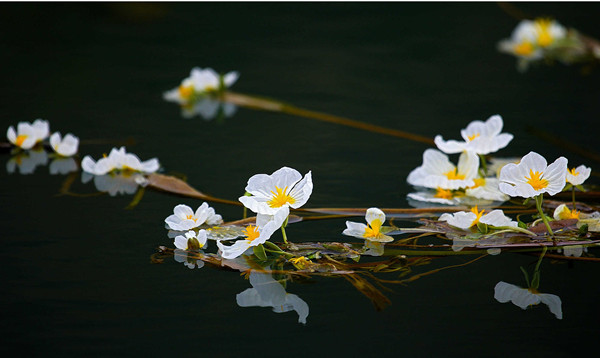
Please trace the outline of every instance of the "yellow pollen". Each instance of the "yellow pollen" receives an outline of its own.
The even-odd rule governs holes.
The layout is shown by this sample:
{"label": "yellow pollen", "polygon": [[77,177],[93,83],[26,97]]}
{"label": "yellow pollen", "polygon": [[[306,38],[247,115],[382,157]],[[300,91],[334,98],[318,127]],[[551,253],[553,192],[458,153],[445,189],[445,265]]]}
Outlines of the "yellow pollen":
{"label": "yellow pollen", "polygon": [[474,185],[468,188],[470,189],[474,189],[478,187],[484,186],[485,184],[485,178],[475,178],[477,179],[473,179],[474,183]]}
{"label": "yellow pollen", "polygon": [[443,174],[450,180],[460,180],[465,179],[465,175],[463,174],[458,174],[457,171],[458,169],[456,168],[454,169],[449,171]]}
{"label": "yellow pollen", "polygon": [[443,188],[437,188],[436,194],[433,196],[437,198],[448,199],[452,199],[453,196],[451,190],[441,189]]}
{"label": "yellow pollen", "polygon": [[573,169],[568,170],[570,174],[574,176],[578,176],[579,174],[580,173],[576,171],[576,168],[571,168]]}
{"label": "yellow pollen", "polygon": [[178,90],[180,95],[183,99],[187,100],[191,97],[194,92],[194,87],[190,85],[191,86],[179,86]]}
{"label": "yellow pollen", "polygon": [[531,42],[525,41],[514,47],[514,52],[518,55],[525,56],[529,56],[533,53],[534,49],[534,48]]}
{"label": "yellow pollen", "polygon": [[271,192],[273,195],[272,199],[268,201],[268,205],[273,208],[278,208],[283,206],[287,204],[293,204],[295,203],[295,199],[288,194],[286,192],[288,187],[283,188],[283,189],[276,186],[276,192],[272,191]]}
{"label": "yellow pollen", "polygon": [[312,261],[303,256],[299,257],[297,257],[290,259],[290,261],[296,268],[303,269],[307,267],[308,267],[308,265],[312,263]]}
{"label": "yellow pollen", "polygon": [[191,220],[193,220],[195,223],[198,219],[199,218],[194,218],[193,215],[188,215],[187,214],[186,219]]}
{"label": "yellow pollen", "polygon": [[480,134],[478,133],[475,134],[470,136],[468,136],[469,141],[471,141],[480,136]]}
{"label": "yellow pollen", "polygon": [[27,138],[29,136],[25,135],[18,135],[16,139],[16,145],[20,147],[21,147],[23,143]]}
{"label": "yellow pollen", "polygon": [[553,43],[554,39],[550,33],[550,29],[552,21],[548,19],[536,19],[534,25],[536,28],[538,35],[537,41],[540,47],[546,47]]}
{"label": "yellow pollen", "polygon": [[471,211],[473,213],[476,215],[476,219],[471,223],[471,226],[476,225],[479,221],[480,219],[483,215],[485,211],[485,210],[478,211],[478,207],[476,206],[472,208]]}
{"label": "yellow pollen", "polygon": [[365,228],[365,232],[363,236],[363,237],[368,238],[370,237],[375,238],[379,236],[380,234],[380,229],[382,225],[382,223],[379,219],[375,219]]}
{"label": "yellow pollen", "polygon": [[250,242],[254,240],[260,236],[260,232],[258,231],[258,227],[252,225],[248,225],[245,230],[246,240],[250,241]]}
{"label": "yellow pollen", "polygon": [[529,178],[527,177],[524,178],[528,181],[526,182],[531,185],[533,189],[537,191],[545,188],[548,186],[548,182],[546,179],[542,179],[541,177],[543,173],[544,172],[535,172],[534,173],[532,169],[530,169]]}

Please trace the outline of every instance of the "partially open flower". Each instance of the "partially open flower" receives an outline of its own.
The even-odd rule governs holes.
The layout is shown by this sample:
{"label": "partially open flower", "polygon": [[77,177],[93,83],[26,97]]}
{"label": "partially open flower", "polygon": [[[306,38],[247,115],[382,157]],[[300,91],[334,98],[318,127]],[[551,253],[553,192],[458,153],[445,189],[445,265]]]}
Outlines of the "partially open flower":
{"label": "partially open flower", "polygon": [[216,225],[222,223],[222,218],[220,215],[216,214],[214,209],[204,202],[198,208],[195,213],[188,205],[181,204],[176,206],[173,211],[174,213],[165,219],[165,222],[170,229],[180,231],[189,230],[204,224],[211,225]]}
{"label": "partially open flower", "polygon": [[385,221],[386,217],[384,212],[377,208],[369,208],[366,212],[365,218],[368,224],[368,225],[354,222],[346,221],[347,228],[343,232],[344,235],[356,237],[372,241],[383,242],[389,242],[393,241],[393,238],[382,233],[381,230],[382,226]]}
{"label": "partially open flower", "polygon": [[10,126],[7,131],[7,138],[12,144],[25,150],[31,149],[34,146],[49,136],[49,125],[48,121],[37,119],[31,124],[28,122],[20,122],[19,121],[16,132],[13,126]]}
{"label": "partially open flower", "polygon": [[504,193],[512,197],[518,196],[526,198],[534,197],[543,193],[554,195],[562,191],[565,185],[567,168],[567,159],[563,157],[558,158],[553,164],[548,165],[544,157],[534,152],[531,152],[523,157],[519,164],[508,164],[502,168],[499,179],[500,180],[499,189]]}
{"label": "partially open flower", "polygon": [[178,249],[185,250],[197,250],[205,248],[207,241],[207,235],[205,230],[199,230],[198,234],[194,231],[188,231],[183,235],[179,235],[175,237],[174,244]]}
{"label": "partially open flower", "polygon": [[580,212],[576,210],[572,210],[568,208],[565,204],[562,204],[557,207],[556,208],[553,214],[554,219],[557,220],[575,219],[579,219],[580,217]]}
{"label": "partially open flower", "polygon": [[506,147],[513,138],[513,135],[508,133],[500,133],[503,126],[503,121],[501,115],[494,115],[484,122],[476,120],[471,122],[465,129],[461,130],[461,135],[464,140],[463,142],[454,140],[444,141],[442,135],[437,135],[434,140],[437,147],[443,152],[450,154],[455,153],[459,153],[463,151],[470,151],[483,155],[495,152],[502,148]]}
{"label": "partially open flower", "polygon": [[191,70],[190,76],[181,81],[180,86],[164,93],[162,97],[166,100],[176,102],[180,104],[186,104],[195,101],[198,96],[204,95],[210,93],[217,92],[229,87],[235,83],[239,77],[239,73],[234,71],[228,73],[223,76],[222,77],[211,68],[204,69],[196,67]]}
{"label": "partially open flower", "polygon": [[60,132],[56,132],[50,136],[50,144],[56,153],[64,157],[68,157],[72,156],[77,153],[78,149],[79,142],[79,138],[69,133],[62,139]]}
{"label": "partially open flower", "polygon": [[470,187],[476,184],[473,179],[477,177],[479,165],[479,159],[474,152],[463,152],[460,156],[458,166],[455,166],[449,161],[448,156],[435,149],[427,149],[423,155],[423,164],[419,167],[411,171],[407,179],[408,183],[415,186],[420,186],[437,189],[456,189]]}
{"label": "partially open flower", "polygon": [[591,173],[591,168],[587,167],[583,165],[581,165],[576,168],[568,169],[567,168],[566,181],[573,185],[580,185],[584,183],[589,177]]}
{"label": "partially open flower", "polygon": [[157,158],[153,158],[149,160],[142,162],[137,155],[126,152],[125,147],[121,147],[120,149],[114,148],[111,151],[109,155],[102,158],[95,162],[89,155],[84,157],[81,163],[83,171],[96,175],[103,175],[115,170],[148,173],[146,174],[155,172],[159,169],[160,165]]}

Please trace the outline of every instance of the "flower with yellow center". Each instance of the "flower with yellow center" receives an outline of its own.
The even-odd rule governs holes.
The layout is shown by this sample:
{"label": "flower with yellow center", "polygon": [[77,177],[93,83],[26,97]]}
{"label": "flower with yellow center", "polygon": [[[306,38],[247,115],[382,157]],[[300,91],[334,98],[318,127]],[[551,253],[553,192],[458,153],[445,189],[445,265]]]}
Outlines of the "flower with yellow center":
{"label": "flower with yellow center", "polygon": [[452,190],[469,187],[474,185],[473,179],[477,177],[477,173],[479,168],[479,159],[474,152],[463,152],[459,158],[457,167],[449,161],[448,156],[435,149],[427,149],[423,155],[423,164],[419,167],[411,171],[407,179],[408,183],[415,186],[420,186],[434,189],[437,188],[448,190]]}
{"label": "flower with yellow center", "polygon": [[538,48],[538,35],[534,21],[526,20],[520,22],[511,34],[511,38],[500,41],[498,45],[498,50],[502,52],[514,55],[524,60],[530,61],[539,59],[543,57],[543,53],[542,49]]}
{"label": "flower with yellow center", "polygon": [[311,265],[312,263],[312,261],[303,256],[299,256],[301,257],[296,257],[289,260],[296,268],[301,270],[305,269]]}
{"label": "flower with yellow center", "polygon": [[244,234],[244,238],[236,241],[232,245],[228,246],[222,243],[222,241],[217,241],[217,246],[219,247],[221,257],[225,259],[233,259],[243,254],[250,248],[263,244],[271,237],[274,232],[280,228],[282,223],[288,215],[285,212],[281,211],[272,216],[259,214],[256,216],[256,226],[247,226]]}
{"label": "flower with yellow center", "polygon": [[33,123],[25,122],[19,122],[17,126],[17,130],[12,126],[9,127],[7,131],[7,138],[12,144],[25,150],[31,149],[34,146],[48,137],[49,133],[49,125],[48,121],[37,119]]}
{"label": "flower with yellow center", "polygon": [[499,179],[500,181],[499,187],[500,191],[512,197],[517,196],[527,198],[534,197],[544,193],[554,195],[560,192],[564,187],[566,179],[567,167],[567,159],[562,156],[548,166],[544,157],[534,152],[530,152],[517,164],[510,163],[504,166],[501,171]]}
{"label": "flower with yellow center", "polygon": [[285,212],[284,221],[289,213],[290,208],[296,209],[304,205],[310,197],[313,187],[311,172],[309,171],[303,178],[299,172],[292,168],[284,167],[269,175],[265,174],[256,174],[249,179],[245,190],[251,196],[243,196],[238,199],[247,208],[256,213],[266,215],[274,215],[280,211]]}
{"label": "flower with yellow center", "polygon": [[575,219],[579,219],[580,217],[580,212],[576,210],[572,210],[568,208],[565,204],[562,204],[557,207],[556,208],[553,214],[554,219],[557,220]]}
{"label": "flower with yellow center", "polygon": [[159,169],[160,165],[157,158],[153,158],[149,160],[142,162],[137,155],[131,153],[127,153],[125,147],[118,148],[113,148],[108,156],[103,157],[96,162],[89,155],[84,157],[81,163],[82,170],[91,174],[98,175],[103,175],[115,170],[120,171],[142,172],[147,174],[155,172]]}
{"label": "flower with yellow center", "polygon": [[465,129],[461,130],[461,135],[464,141],[449,140],[445,141],[441,135],[437,135],[433,140],[440,151],[448,154],[459,153],[465,151],[471,151],[475,153],[484,155],[495,152],[504,147],[512,140],[513,135],[508,133],[501,133],[503,125],[503,121],[501,115],[493,115],[484,122],[478,120],[470,122]]}
{"label": "flower with yellow center", "polygon": [[228,88],[236,82],[239,77],[239,73],[234,71],[228,73],[222,76],[217,73],[211,68],[204,69],[196,67],[190,71],[190,76],[184,79],[178,87],[164,93],[163,98],[168,101],[179,103],[181,105],[185,105],[199,97]]}
{"label": "flower with yellow center", "polygon": [[206,247],[207,239],[207,234],[205,230],[200,230],[197,234],[193,231],[187,231],[184,235],[180,235],[176,236],[174,240],[174,244],[178,249],[183,250],[197,250],[202,249]]}
{"label": "flower with yellow center", "polygon": [[566,182],[575,185],[580,185],[584,183],[589,177],[591,173],[591,168],[587,167],[583,165],[581,165],[576,168],[568,169],[566,176]]}
{"label": "flower with yellow center", "polygon": [[537,45],[543,48],[549,47],[558,40],[564,38],[567,34],[566,29],[561,25],[555,21],[550,19],[541,19],[536,19],[533,23],[537,37]]}
{"label": "flower with yellow center", "polygon": [[485,224],[494,227],[517,227],[518,223],[505,216],[502,210],[494,210],[484,215],[485,210],[479,211],[477,205],[467,212],[462,211],[451,214],[447,213],[443,214],[439,217],[439,221],[445,221],[450,225],[464,230],[468,230],[479,223]]}
{"label": "flower with yellow center", "polygon": [[221,215],[216,214],[214,209],[204,202],[198,208],[195,212],[188,206],[183,204],[177,205],[173,210],[174,213],[165,219],[166,226],[171,230],[184,231],[206,224],[211,226],[219,224],[223,222]]}
{"label": "flower with yellow center", "polygon": [[347,228],[342,232],[345,235],[361,238],[372,241],[383,242],[389,242],[393,241],[393,238],[382,233],[381,230],[383,224],[386,218],[384,212],[377,208],[369,208],[366,212],[365,218],[368,225],[354,222],[346,221]]}

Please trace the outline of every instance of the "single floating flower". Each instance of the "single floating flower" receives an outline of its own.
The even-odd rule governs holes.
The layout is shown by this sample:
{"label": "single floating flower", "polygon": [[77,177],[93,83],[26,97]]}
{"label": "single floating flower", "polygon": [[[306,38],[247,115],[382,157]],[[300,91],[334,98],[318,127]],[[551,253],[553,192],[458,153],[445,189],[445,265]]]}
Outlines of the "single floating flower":
{"label": "single floating flower", "polygon": [[558,158],[552,164],[548,165],[544,157],[535,152],[531,152],[522,158],[519,164],[508,164],[502,168],[499,179],[500,181],[499,187],[500,191],[512,197],[517,196],[527,198],[534,197],[544,193],[554,195],[562,191],[565,185],[567,168],[567,159],[563,157]]}
{"label": "single floating flower", "polygon": [[445,221],[450,225],[465,230],[467,230],[479,223],[485,224],[494,227],[517,227],[518,223],[505,216],[502,210],[494,210],[484,215],[485,210],[478,211],[477,205],[468,212],[463,211],[452,214],[446,213],[442,214],[439,218],[439,221]]}
{"label": "single floating flower", "polygon": [[562,319],[562,307],[561,309],[562,302],[558,296],[551,294],[546,294],[538,292],[536,289],[530,288],[526,289],[501,281],[496,284],[494,291],[494,298],[501,303],[511,302],[524,310],[531,306],[539,304],[540,302],[546,304],[550,310],[558,319]]}
{"label": "single floating flower", "polygon": [[195,213],[189,206],[182,204],[176,205],[173,211],[174,213],[165,219],[165,223],[170,229],[178,231],[184,231],[192,229],[206,223],[208,225],[217,225],[223,222],[221,215],[216,214],[215,210],[205,202],[198,207]]}
{"label": "single floating flower", "polygon": [[381,228],[386,218],[384,212],[377,208],[370,208],[366,211],[366,215],[365,217],[368,225],[354,222],[346,221],[347,228],[342,232],[345,235],[361,238],[371,241],[382,242],[389,242],[393,241],[393,238],[382,233]]}
{"label": "single floating flower", "polygon": [[575,219],[579,219],[580,217],[580,212],[576,210],[572,210],[568,208],[565,204],[562,204],[557,207],[556,208],[553,214],[554,219],[557,220]]}
{"label": "single floating flower", "polygon": [[60,132],[54,132],[50,137],[50,144],[56,153],[64,157],[68,157],[72,156],[77,153],[78,149],[79,141],[78,137],[75,136],[70,133],[66,134],[64,138],[61,138]]}
{"label": "single floating flower", "polygon": [[274,216],[258,214],[256,218],[256,226],[250,225],[246,226],[245,239],[237,240],[232,246],[227,246],[222,243],[222,241],[217,241],[217,245],[221,252],[221,256],[225,259],[233,259],[241,255],[250,248],[260,245],[267,241],[275,231],[279,229],[287,216],[287,213],[283,211],[279,211]]}
{"label": "single floating flower", "polygon": [[568,169],[567,168],[566,181],[574,186],[583,184],[589,177],[591,173],[591,168],[587,167],[583,165],[581,165],[576,168]]}
{"label": "single floating flower", "polygon": [[280,211],[286,212],[283,221],[288,216],[290,208],[296,209],[302,206],[308,201],[313,189],[312,177],[310,171],[302,178],[301,174],[293,168],[283,167],[270,175],[264,174],[256,174],[249,179],[245,190],[252,196],[243,196],[238,199],[247,208],[256,213],[266,215],[275,215]]}
{"label": "single floating flower", "polygon": [[200,96],[221,91],[229,87],[235,83],[239,77],[239,73],[235,71],[230,72],[222,76],[217,73],[211,68],[204,69],[196,67],[191,70],[190,76],[181,81],[180,86],[164,93],[163,98],[168,101],[176,102],[183,105],[195,101]]}
{"label": "single floating flower", "polygon": [[25,150],[31,149],[34,146],[48,137],[49,133],[49,122],[45,120],[37,119],[32,124],[28,122],[20,122],[19,121],[16,132],[13,126],[10,126],[7,131],[7,138],[12,144]]}
{"label": "single floating flower", "polygon": [[159,169],[160,165],[157,158],[153,158],[149,160],[142,162],[137,155],[126,152],[125,147],[121,147],[120,149],[113,148],[108,156],[100,159],[96,162],[88,155],[83,158],[81,164],[83,171],[96,175],[103,175],[115,170],[124,171],[141,172],[147,174],[155,172]]}
{"label": "single floating flower", "polygon": [[448,156],[435,149],[427,149],[423,155],[423,164],[419,167],[411,171],[407,179],[408,183],[415,186],[421,186],[436,189],[456,189],[470,187],[476,184],[473,179],[477,177],[479,165],[479,159],[474,152],[462,152],[459,158],[458,166],[455,166],[449,161]]}
{"label": "single floating flower", "polygon": [[174,244],[178,249],[183,250],[197,250],[202,249],[206,246],[207,240],[207,234],[205,230],[199,230],[198,234],[194,231],[188,231],[183,235],[179,235],[175,237]]}
{"label": "single floating flower", "polygon": [[437,135],[434,140],[435,144],[442,152],[450,154],[455,153],[459,153],[465,151],[470,151],[483,155],[495,152],[507,146],[514,136],[508,133],[500,133],[503,126],[503,121],[501,115],[493,115],[484,122],[477,120],[470,123],[465,129],[461,130],[461,135],[465,141],[463,142],[452,140],[445,141],[441,135]]}

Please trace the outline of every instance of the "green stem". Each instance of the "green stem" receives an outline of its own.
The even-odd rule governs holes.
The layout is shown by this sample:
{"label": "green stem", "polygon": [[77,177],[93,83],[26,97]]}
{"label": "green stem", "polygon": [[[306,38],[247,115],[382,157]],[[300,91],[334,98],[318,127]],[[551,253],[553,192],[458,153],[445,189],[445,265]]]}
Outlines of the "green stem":
{"label": "green stem", "polygon": [[483,172],[483,177],[485,178],[487,175],[487,163],[484,155],[480,154],[479,155],[479,156],[481,160],[481,165]]}
{"label": "green stem", "polygon": [[287,237],[285,230],[285,226],[286,227],[288,222],[289,216],[287,216],[281,227],[282,235],[283,235],[283,239],[285,244],[288,244]]}
{"label": "green stem", "polygon": [[295,255],[288,253],[284,251],[278,250],[273,250],[265,248],[264,250],[267,252],[275,253],[278,254],[283,255],[287,257],[295,257]]}
{"label": "green stem", "polygon": [[285,252],[275,244],[269,241],[267,241],[263,244],[266,246],[268,246],[274,250],[278,252]]}
{"label": "green stem", "polygon": [[536,236],[538,235],[526,229],[520,227],[504,226],[493,226],[494,230],[495,229],[510,231],[514,231],[523,233],[527,234],[531,236]]}
{"label": "green stem", "polygon": [[575,192],[575,186],[572,186],[572,206],[573,206],[572,210],[575,211],[576,209]]}
{"label": "green stem", "polygon": [[545,214],[543,213],[542,208],[543,197],[543,193],[535,197],[536,202],[536,206],[539,213],[549,233],[554,240],[554,234],[551,228],[547,218]]}

